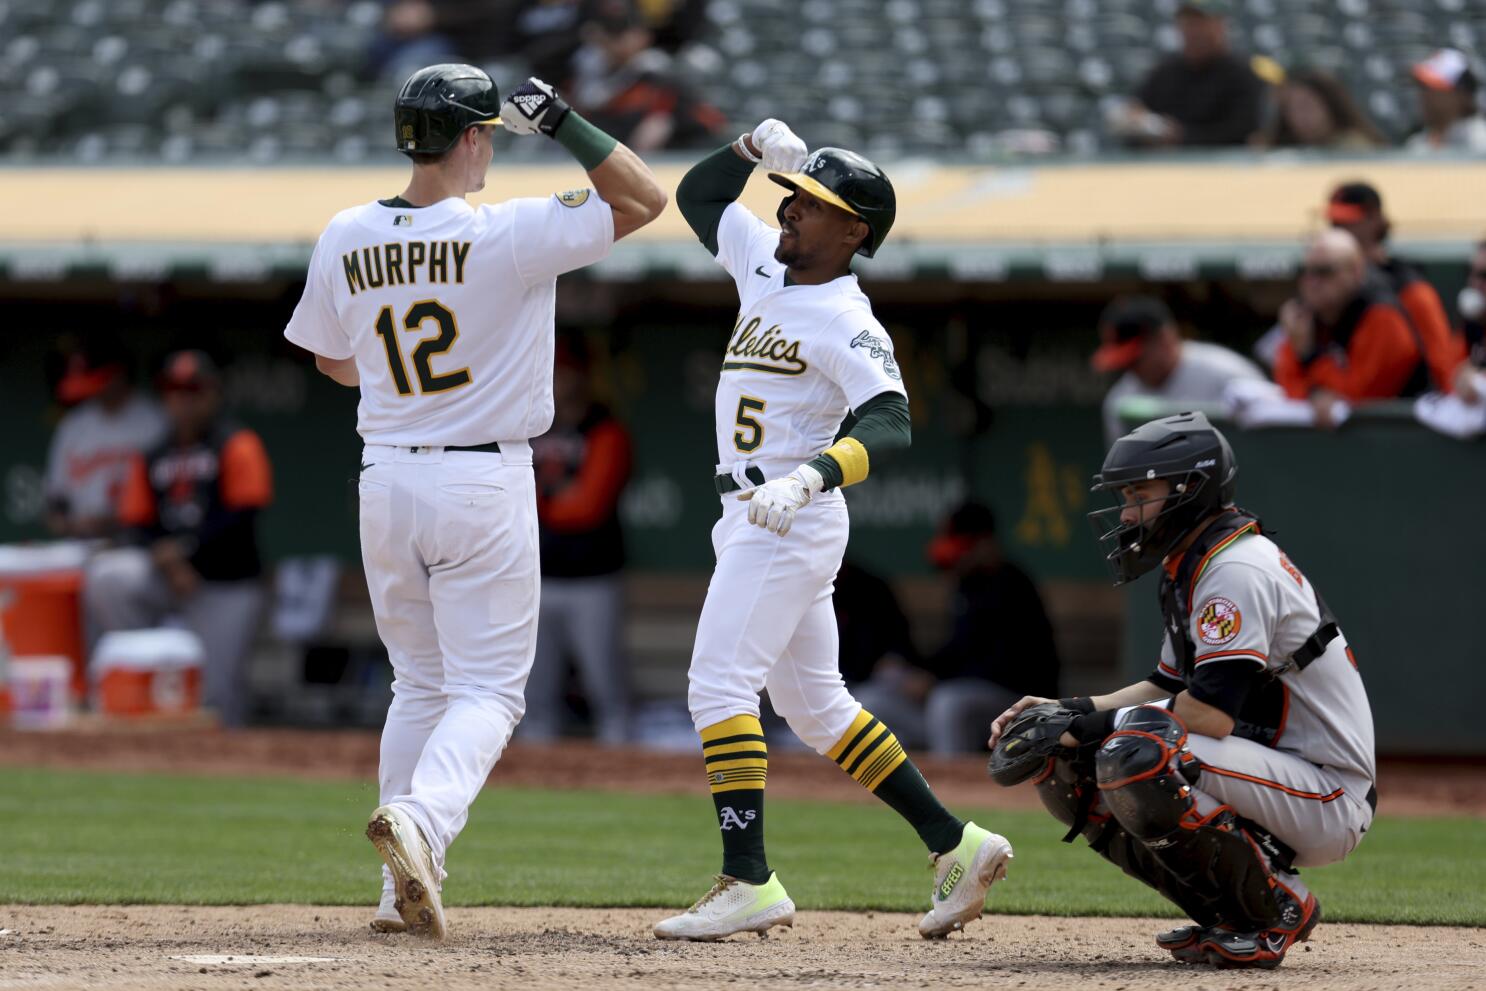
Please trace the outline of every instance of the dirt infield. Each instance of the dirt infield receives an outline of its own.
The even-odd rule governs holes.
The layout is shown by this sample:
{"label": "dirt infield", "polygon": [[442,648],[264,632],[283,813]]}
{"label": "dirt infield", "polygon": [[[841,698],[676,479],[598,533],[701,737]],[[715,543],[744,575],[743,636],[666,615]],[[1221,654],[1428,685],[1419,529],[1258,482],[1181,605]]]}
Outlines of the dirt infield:
{"label": "dirt infield", "polygon": [[1479,987],[1486,968],[1486,935],[1481,930],[1323,924],[1312,943],[1296,948],[1279,972],[1223,972],[1177,964],[1156,950],[1149,937],[1169,922],[1123,919],[1077,920],[1041,917],[987,917],[950,941],[929,944],[917,936],[912,915],[802,912],[795,928],[763,941],[749,935],[718,944],[661,944],[648,934],[654,911],[553,909],[461,909],[450,912],[451,939],[438,948],[409,936],[375,935],[366,928],[366,911],[289,906],[194,908],[170,907],[0,907],[0,989],[107,987],[119,989],[356,989],[381,987],[570,989],[577,987],[672,989],[999,987],[1026,989],[1254,989],[1286,986],[1310,989],[1447,989]]}
{"label": "dirt infield", "polygon": [[[368,732],[276,730],[227,731],[193,728],[133,728],[114,726],[62,733],[22,733],[0,730],[0,765],[107,770],[223,774],[251,774],[375,780],[378,755],[377,736]],[[618,755],[577,741],[554,746],[510,746],[491,776],[492,785],[698,794],[703,785],[698,755],[632,750],[622,753],[626,771],[620,782],[606,772]],[[1486,815],[1486,774],[1477,762],[1418,761],[1383,761],[1379,778],[1380,813],[1392,815]],[[984,757],[934,758],[915,755],[916,762],[941,798],[949,805],[1001,808],[1039,808],[1031,788],[999,789],[986,780]],[[871,803],[875,800],[829,762],[811,753],[775,748],[770,753],[769,795]]]}

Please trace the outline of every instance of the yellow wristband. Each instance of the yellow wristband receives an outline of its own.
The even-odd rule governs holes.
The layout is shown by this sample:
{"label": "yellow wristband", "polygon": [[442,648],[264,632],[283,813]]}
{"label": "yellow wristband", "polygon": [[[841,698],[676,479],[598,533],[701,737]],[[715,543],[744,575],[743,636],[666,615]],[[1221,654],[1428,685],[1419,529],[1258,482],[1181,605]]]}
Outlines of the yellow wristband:
{"label": "yellow wristband", "polygon": [[843,478],[842,487],[858,483],[866,479],[869,472],[869,458],[867,450],[862,443],[854,438],[845,437],[824,452],[840,465]]}

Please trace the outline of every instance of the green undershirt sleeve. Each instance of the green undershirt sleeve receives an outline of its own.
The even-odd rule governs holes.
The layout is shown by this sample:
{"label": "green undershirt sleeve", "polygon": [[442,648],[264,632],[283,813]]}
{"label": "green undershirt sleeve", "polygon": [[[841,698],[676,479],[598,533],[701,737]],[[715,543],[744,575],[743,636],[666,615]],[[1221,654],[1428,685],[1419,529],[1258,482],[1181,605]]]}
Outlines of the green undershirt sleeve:
{"label": "green undershirt sleeve", "polygon": [[[906,397],[894,390],[879,394],[862,404],[843,424],[844,431],[837,440],[848,437],[857,441],[868,452],[873,467],[896,452],[909,448],[912,437],[910,411]],[[823,453],[807,463],[822,474],[826,490],[839,487],[843,480],[842,467],[831,455]]]}
{"label": "green undershirt sleeve", "polygon": [[754,163],[748,162],[736,153],[730,144],[708,156],[688,171],[677,187],[676,203],[683,216],[703,245],[715,256],[718,252],[717,233],[723,213],[741,194],[754,168]]}
{"label": "green undershirt sleeve", "polygon": [[617,140],[582,117],[576,111],[570,111],[559,124],[554,134],[554,139],[572,154],[584,170],[590,172],[604,162],[619,144]]}

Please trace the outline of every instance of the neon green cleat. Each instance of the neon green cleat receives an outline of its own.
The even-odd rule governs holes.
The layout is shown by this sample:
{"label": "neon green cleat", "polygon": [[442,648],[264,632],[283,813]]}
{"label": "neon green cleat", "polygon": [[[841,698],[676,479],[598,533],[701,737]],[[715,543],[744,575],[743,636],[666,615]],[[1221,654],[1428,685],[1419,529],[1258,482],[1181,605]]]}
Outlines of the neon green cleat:
{"label": "neon green cleat", "polygon": [[966,822],[960,843],[954,850],[942,855],[930,855],[935,872],[935,883],[931,898],[931,910],[919,921],[919,933],[926,939],[944,938],[951,932],[963,929],[965,924],[979,918],[984,908],[987,893],[992,884],[1006,876],[1008,862],[1013,858],[1012,846],[1004,837],[979,827],[972,822]]}
{"label": "neon green cleat", "polygon": [[793,927],[795,907],[776,875],[771,873],[768,881],[759,886],[725,875],[718,875],[713,888],[686,912],[663,920],[654,926],[654,935],[664,940],[716,941],[739,932],[757,932],[762,938],[772,926]]}

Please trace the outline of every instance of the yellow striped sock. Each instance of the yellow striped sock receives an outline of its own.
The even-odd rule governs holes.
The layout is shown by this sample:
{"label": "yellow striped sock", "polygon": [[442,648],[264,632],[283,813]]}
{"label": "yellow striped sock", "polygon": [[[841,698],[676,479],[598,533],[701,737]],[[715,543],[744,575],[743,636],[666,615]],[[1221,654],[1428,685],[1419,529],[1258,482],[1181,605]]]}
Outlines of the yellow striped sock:
{"label": "yellow striped sock", "polygon": [[739,715],[705,728],[700,732],[709,787],[714,794],[742,790],[764,790],[767,774],[767,748],[760,721],[755,715]]}
{"label": "yellow striped sock", "polygon": [[868,790],[875,792],[878,786],[899,766],[906,760],[906,753],[894,734],[868,711],[863,709],[837,743],[828,751],[827,756]]}

